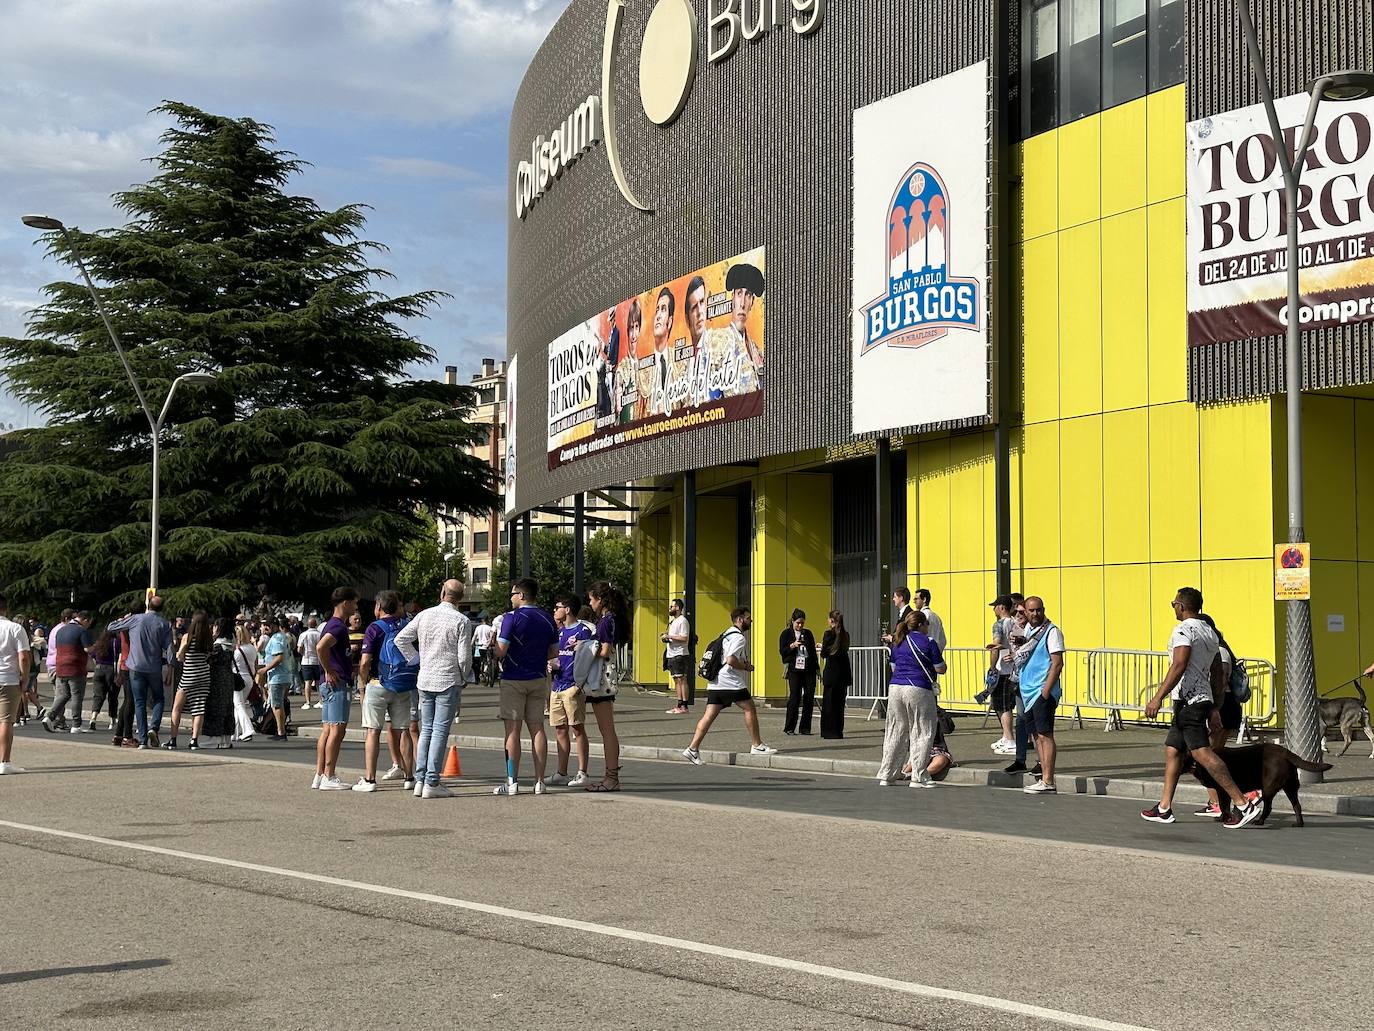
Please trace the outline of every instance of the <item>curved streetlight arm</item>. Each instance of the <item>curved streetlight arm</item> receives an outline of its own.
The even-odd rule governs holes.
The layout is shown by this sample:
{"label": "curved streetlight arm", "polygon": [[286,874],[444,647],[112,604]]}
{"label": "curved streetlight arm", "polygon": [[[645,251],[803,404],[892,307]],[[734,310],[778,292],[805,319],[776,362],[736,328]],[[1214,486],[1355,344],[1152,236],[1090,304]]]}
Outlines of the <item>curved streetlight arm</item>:
{"label": "curved streetlight arm", "polygon": [[110,337],[151,429],[155,432],[158,424],[154,419],[147,401],[130,365],[109,317],[89,274],[79,249],[69,229],[64,225],[61,231],[72,255],[85,281],[99,314]]}

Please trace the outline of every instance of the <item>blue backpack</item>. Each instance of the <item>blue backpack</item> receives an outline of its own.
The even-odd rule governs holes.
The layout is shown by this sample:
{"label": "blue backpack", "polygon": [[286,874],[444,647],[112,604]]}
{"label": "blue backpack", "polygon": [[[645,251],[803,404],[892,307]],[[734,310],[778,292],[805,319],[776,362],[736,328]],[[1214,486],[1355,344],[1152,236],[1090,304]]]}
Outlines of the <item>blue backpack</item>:
{"label": "blue backpack", "polygon": [[380,681],[384,689],[394,692],[405,692],[416,689],[420,664],[418,659],[412,663],[405,659],[395,642],[396,635],[409,621],[401,621],[393,624],[383,618],[381,622],[384,638],[379,654]]}

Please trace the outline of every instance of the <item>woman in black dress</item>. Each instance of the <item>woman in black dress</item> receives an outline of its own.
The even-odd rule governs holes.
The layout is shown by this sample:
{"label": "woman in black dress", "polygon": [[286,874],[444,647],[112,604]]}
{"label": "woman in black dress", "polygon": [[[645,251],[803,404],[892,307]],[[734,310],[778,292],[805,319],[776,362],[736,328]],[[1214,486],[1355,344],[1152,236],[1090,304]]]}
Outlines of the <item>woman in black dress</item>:
{"label": "woman in black dress", "polygon": [[844,735],[844,721],[847,693],[853,682],[849,651],[850,641],[840,609],[829,612],[829,626],[823,636],[821,654],[826,660],[822,678],[824,690],[821,711],[821,737],[827,739],[842,739]]}
{"label": "woman in black dress", "polygon": [[805,613],[799,609],[794,609],[789,625],[780,635],[779,648],[789,687],[789,695],[786,710],[784,733],[790,735],[795,733],[810,735],[817,673],[819,664],[815,640],[811,631],[805,628]]}
{"label": "woman in black dress", "polygon": [[210,683],[200,732],[208,738],[218,738],[217,749],[232,748],[232,738],[236,729],[234,693],[243,686],[236,669],[236,660],[241,660],[236,640],[235,620],[222,617],[215,626],[215,638],[210,658]]}

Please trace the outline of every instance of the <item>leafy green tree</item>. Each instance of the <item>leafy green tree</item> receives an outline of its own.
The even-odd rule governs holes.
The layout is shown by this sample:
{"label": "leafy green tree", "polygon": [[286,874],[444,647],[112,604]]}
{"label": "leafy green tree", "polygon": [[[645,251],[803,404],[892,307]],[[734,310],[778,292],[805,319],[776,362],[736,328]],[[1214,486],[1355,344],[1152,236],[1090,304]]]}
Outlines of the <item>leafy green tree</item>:
{"label": "leafy green tree", "polygon": [[467,568],[465,557],[461,551],[455,553],[453,559],[446,563],[443,549],[439,544],[437,524],[433,517],[425,516],[429,532],[418,536],[403,548],[397,567],[397,589],[405,601],[416,601],[422,606],[429,606],[437,598],[440,585],[447,576],[465,581]]}
{"label": "leafy green tree", "polygon": [[598,580],[607,580],[624,592],[627,598],[632,599],[634,586],[634,543],[627,534],[609,529],[602,529],[590,537],[585,548],[586,579],[588,583]]}
{"label": "leafy green tree", "polygon": [[483,592],[483,604],[487,615],[493,616],[506,610],[509,605],[509,593],[511,580],[509,554],[508,549],[500,548],[491,566],[490,575]]}
{"label": "leafy green tree", "polygon": [[[533,529],[531,533],[531,574],[540,584],[541,601],[548,606],[559,593],[573,594],[574,572],[574,540],[572,535],[564,531]],[[584,601],[586,586],[597,580],[607,580],[619,587],[630,597],[633,590],[634,566],[634,550],[632,541],[626,534],[603,528],[588,539],[584,555]],[[511,574],[508,553],[503,549],[498,555],[484,597],[487,610],[492,613],[502,611],[507,604]]]}
{"label": "leafy green tree", "polygon": [[[364,208],[353,204],[331,211],[286,190],[305,163],[274,145],[271,127],[168,102],[159,109],[173,117],[150,181],[114,197],[128,224],[94,233],[73,232],[155,413],[175,376],[194,370],[218,374],[216,385],[179,389],[163,430],[161,590],[173,610],[232,609],[261,592],[318,603],[329,590],[394,562],[428,530],[421,512],[446,509],[477,514],[496,504],[489,469],[464,449],[485,433],[467,422],[475,398],[467,388],[411,378],[406,371],[434,354],[399,324],[425,315],[441,297],[433,291],[390,297],[379,288],[389,274],[370,263],[381,246],[363,239]],[[0,578],[19,607],[80,588],[83,601],[121,610],[146,585],[151,483],[149,427],[83,284],[50,283],[23,339],[0,339],[0,372],[14,396],[44,412],[48,425],[5,435],[9,450],[0,469]],[[44,237],[49,253],[71,267],[71,246],[57,233]]]}

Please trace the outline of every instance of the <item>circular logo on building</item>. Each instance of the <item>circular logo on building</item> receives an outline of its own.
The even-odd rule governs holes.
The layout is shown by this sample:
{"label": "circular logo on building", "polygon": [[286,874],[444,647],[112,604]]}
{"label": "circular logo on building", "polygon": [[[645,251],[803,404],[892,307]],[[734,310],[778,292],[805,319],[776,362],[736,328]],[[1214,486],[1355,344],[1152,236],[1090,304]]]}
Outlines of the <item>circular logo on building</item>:
{"label": "circular logo on building", "polygon": [[659,0],[650,15],[645,30],[640,53],[639,78],[640,98],[645,112],[650,121],[661,126],[670,124],[681,112],[691,91],[696,71],[696,19],[691,0]]}

